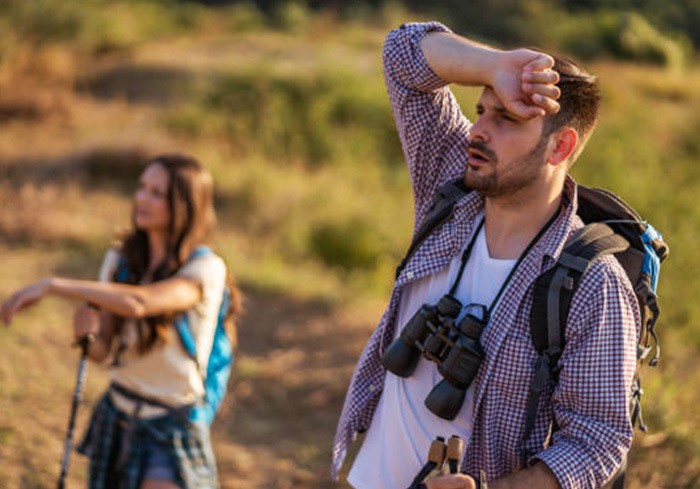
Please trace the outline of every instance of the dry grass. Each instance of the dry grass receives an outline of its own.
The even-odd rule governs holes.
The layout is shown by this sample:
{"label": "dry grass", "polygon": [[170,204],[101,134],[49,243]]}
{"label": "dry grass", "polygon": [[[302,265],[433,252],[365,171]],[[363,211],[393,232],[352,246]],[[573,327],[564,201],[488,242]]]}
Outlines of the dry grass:
{"label": "dry grass", "polygon": [[[368,271],[331,267],[303,253],[312,225],[358,218],[373,219],[371,225],[402,244],[407,239],[410,201],[402,167],[383,169],[373,161],[355,161],[356,169],[335,161],[311,169],[303,162],[268,161],[256,152],[245,156],[221,133],[207,131],[191,134],[170,130],[172,111],[196,99],[218,73],[250,72],[258,66],[284,74],[335,68],[354,71],[369,84],[380,85],[379,53],[383,31],[329,26],[323,18],[305,34],[293,35],[268,31],[231,34],[212,20],[212,29],[198,37],[158,40],[90,59],[70,46],[49,46],[33,51],[18,50],[0,68],[0,255],[5,258],[0,279],[0,297],[21,284],[54,273],[91,278],[116,230],[128,224],[130,184],[141,160],[162,151],[193,152],[209,165],[216,177],[221,226],[215,243],[247,291],[246,315],[241,326],[240,352],[229,398],[213,430],[223,486],[267,489],[348,487],[329,481],[330,447],[345,390],[356,359],[379,316],[390,282],[392,257],[384,258]],[[3,359],[0,363],[0,488],[47,488],[55,484],[74,380],[77,352],[69,347],[69,305],[50,301],[20,317],[11,329],[0,329]],[[678,377],[691,386],[698,381],[693,360],[697,348],[672,333],[669,351],[676,352],[648,385],[657,402],[650,407],[652,427],[662,426],[656,438],[640,437],[633,453],[630,488],[699,487],[698,444],[693,438],[700,423],[696,415],[684,415],[696,398],[691,388],[680,392]],[[669,74],[635,67],[603,64],[595,68],[607,85],[611,108],[605,130],[625,135],[625,116],[650,117],[639,137],[644,142],[653,139],[669,152],[677,149],[680,129],[693,121],[693,112],[679,112],[679,106],[694,104],[700,94],[700,82],[682,83]],[[78,432],[83,430],[88,410],[106,384],[106,373],[91,366]],[[587,174],[588,182],[613,177],[629,182],[630,166],[605,169]],[[666,311],[689,331],[693,325],[693,308],[668,307]],[[79,487],[84,480],[85,460],[74,456],[70,484]],[[641,92],[654,105],[654,118],[633,102]],[[644,171],[665,179],[664,167],[643,159]],[[692,254],[682,252],[675,263],[679,270],[694,263]],[[681,226],[661,215],[663,227],[681,231]],[[624,155],[630,149],[603,145],[597,147]],[[468,89],[459,96],[469,101],[475,94]],[[388,186],[401,191],[382,198]],[[685,302],[694,302],[691,290]]]}

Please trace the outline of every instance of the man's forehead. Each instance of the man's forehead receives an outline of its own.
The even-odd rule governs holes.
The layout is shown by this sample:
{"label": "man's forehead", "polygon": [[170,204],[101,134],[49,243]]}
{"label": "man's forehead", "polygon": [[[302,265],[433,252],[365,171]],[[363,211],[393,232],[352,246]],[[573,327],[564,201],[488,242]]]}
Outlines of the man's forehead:
{"label": "man's forehead", "polygon": [[477,105],[486,106],[490,108],[495,108],[505,110],[505,106],[497,95],[495,91],[490,87],[484,87],[478,101],[477,100]]}
{"label": "man's forehead", "polygon": [[479,99],[477,102],[477,108],[487,109],[490,111],[498,113],[508,114],[517,120],[524,121],[522,122],[544,121],[544,116],[537,116],[530,118],[524,118],[514,113],[506,108],[505,105],[497,95],[493,88],[487,86],[483,89]]}

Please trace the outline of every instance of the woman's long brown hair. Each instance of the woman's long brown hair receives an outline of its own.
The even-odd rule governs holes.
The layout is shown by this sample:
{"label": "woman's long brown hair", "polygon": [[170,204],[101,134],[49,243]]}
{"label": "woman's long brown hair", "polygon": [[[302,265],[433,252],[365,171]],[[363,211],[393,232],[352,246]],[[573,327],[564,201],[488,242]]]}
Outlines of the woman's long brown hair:
{"label": "woman's long brown hair", "polygon": [[[157,164],[163,167],[169,175],[169,180],[167,196],[170,215],[170,220],[165,257],[153,273],[152,282],[163,280],[172,276],[183,266],[195,248],[207,243],[216,224],[216,218],[213,200],[213,185],[211,175],[198,160],[190,156],[179,154],[164,154],[151,159],[146,166]],[[129,273],[126,283],[139,284],[146,273],[150,258],[150,252],[147,233],[138,229],[132,215],[132,230],[122,239],[120,251],[126,262]],[[158,340],[168,341],[171,333],[170,326],[175,315],[158,315],[138,322],[138,351],[144,353],[150,350]],[[227,276],[227,285],[231,294],[231,302],[226,321],[226,329],[234,345],[236,344],[236,325],[235,320],[241,309],[241,295],[232,278]],[[123,321],[118,321],[117,332],[121,332]]]}

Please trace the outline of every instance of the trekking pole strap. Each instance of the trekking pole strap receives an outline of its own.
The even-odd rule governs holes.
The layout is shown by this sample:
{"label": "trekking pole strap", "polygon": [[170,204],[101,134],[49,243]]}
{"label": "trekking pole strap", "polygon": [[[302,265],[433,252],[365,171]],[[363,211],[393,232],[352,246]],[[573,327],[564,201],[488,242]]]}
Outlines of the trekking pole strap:
{"label": "trekking pole strap", "polygon": [[476,489],[488,489],[488,485],[486,476],[485,472],[481,469],[479,478],[475,481],[476,483]]}
{"label": "trekking pole strap", "polygon": [[419,472],[411,484],[407,489],[423,489],[427,487],[423,481],[428,474],[438,466],[433,462],[428,462]]}
{"label": "trekking pole strap", "polygon": [[428,461],[419,472],[414,479],[408,489],[418,489],[426,486],[423,482],[424,480],[433,470],[441,468],[444,462],[447,448],[443,437],[437,437],[431,443],[428,454]]}

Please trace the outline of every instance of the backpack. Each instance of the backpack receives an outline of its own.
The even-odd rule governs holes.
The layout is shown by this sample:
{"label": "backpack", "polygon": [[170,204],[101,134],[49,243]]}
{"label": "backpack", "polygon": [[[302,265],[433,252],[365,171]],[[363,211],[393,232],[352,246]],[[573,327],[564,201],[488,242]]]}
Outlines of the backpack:
{"label": "backpack", "polygon": [[[227,391],[227,385],[234,359],[234,352],[233,343],[226,330],[225,324],[231,302],[231,291],[225,286],[217,320],[212,347],[207,364],[206,372],[203,376],[204,394],[202,399],[189,412],[189,421],[211,424]],[[193,332],[188,322],[187,313],[183,312],[175,318],[174,325],[181,343],[186,353],[195,363],[199,372],[201,370],[197,356],[196,345]],[[117,270],[114,275],[116,282],[126,282],[130,273],[125,259],[121,255]],[[188,258],[188,262],[199,257],[214,254],[209,247],[201,246],[194,249]]]}
{"label": "backpack", "polygon": [[[670,252],[661,235],[630,206],[610,191],[577,185],[578,201],[577,213],[584,223],[584,227],[576,231],[569,239],[555,265],[536,279],[530,319],[530,327],[533,344],[539,356],[529,391],[525,420],[523,443],[528,439],[535,422],[540,395],[549,381],[556,383],[558,379],[558,360],[564,346],[565,328],[571,301],[583,275],[594,260],[608,254],[614,255],[625,271],[634,289],[641,315],[641,331],[636,358],[641,365],[653,349],[654,354],[647,364],[655,367],[659,361],[660,349],[655,328],[659,313],[656,293],[660,264]],[[470,192],[461,179],[446,183],[437,190],[430,209],[417,231],[406,255],[397,268],[396,279],[420,245],[433,231],[450,217],[456,203]],[[637,370],[630,395],[630,418],[633,425],[647,431],[642,419],[640,399],[642,392],[640,378]],[[624,486],[624,463],[614,482],[616,489]],[[530,454],[524,451],[520,454],[522,467]]]}

